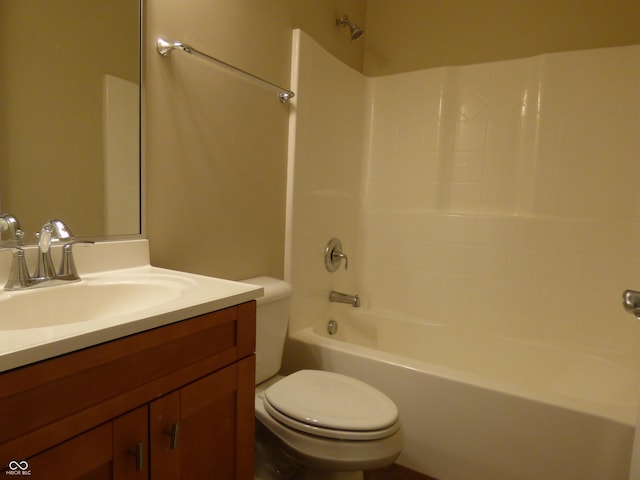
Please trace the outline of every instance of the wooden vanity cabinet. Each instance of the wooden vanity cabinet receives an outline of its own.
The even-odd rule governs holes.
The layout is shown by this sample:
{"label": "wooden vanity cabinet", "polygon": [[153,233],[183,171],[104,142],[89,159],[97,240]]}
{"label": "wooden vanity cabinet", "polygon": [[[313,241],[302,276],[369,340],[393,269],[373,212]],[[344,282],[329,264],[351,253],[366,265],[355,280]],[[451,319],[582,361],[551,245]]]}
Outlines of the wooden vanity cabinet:
{"label": "wooden vanity cabinet", "polygon": [[33,478],[45,478],[49,480],[77,479],[88,480],[129,479],[149,479],[147,442],[148,432],[148,407],[144,406],[70,439],[28,459],[28,470]]}
{"label": "wooden vanity cabinet", "polygon": [[93,480],[102,479],[253,479],[255,351],[255,301],[236,306],[123,338],[0,374],[0,465],[6,471],[27,465],[32,478]]}

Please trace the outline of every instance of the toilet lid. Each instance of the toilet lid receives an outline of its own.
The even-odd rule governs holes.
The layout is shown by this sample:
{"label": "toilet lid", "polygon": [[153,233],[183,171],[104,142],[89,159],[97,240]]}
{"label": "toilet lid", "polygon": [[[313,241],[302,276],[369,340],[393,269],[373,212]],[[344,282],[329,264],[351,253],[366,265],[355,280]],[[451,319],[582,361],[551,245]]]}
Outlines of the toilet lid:
{"label": "toilet lid", "polygon": [[269,387],[265,392],[265,407],[271,407],[292,421],[287,423],[300,423],[311,428],[321,435],[326,436],[327,431],[335,430],[352,432],[358,436],[357,432],[369,432],[384,431],[383,436],[398,430],[398,411],[396,406],[386,395],[369,385],[353,378],[331,372],[312,370],[302,370],[286,377]]}

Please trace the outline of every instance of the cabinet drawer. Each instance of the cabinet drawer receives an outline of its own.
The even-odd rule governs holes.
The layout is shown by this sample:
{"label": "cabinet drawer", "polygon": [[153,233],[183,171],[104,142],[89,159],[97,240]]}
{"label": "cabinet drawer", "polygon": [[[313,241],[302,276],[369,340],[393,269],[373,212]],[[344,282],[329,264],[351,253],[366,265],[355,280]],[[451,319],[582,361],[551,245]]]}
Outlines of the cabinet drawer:
{"label": "cabinet drawer", "polygon": [[0,466],[17,456],[24,458],[156,398],[253,353],[255,346],[255,301],[172,324],[0,374]]}

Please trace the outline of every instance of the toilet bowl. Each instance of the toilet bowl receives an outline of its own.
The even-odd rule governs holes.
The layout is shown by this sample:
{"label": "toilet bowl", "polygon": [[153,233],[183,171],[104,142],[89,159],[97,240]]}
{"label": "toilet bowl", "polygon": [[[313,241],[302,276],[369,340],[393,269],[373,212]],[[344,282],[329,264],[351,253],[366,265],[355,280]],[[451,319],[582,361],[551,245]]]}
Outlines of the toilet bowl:
{"label": "toilet bowl", "polygon": [[306,467],[321,470],[352,471],[379,468],[389,465],[398,457],[403,445],[402,431],[395,404],[379,391],[358,380],[330,372],[303,370],[280,379],[265,389],[256,388],[256,418],[277,437],[281,446],[293,460]]}
{"label": "toilet bowl", "polygon": [[256,449],[262,453],[256,456],[256,479],[266,480],[283,478],[341,480],[362,478],[362,470],[387,467],[400,455],[404,440],[397,407],[387,396],[370,385],[348,376],[317,370],[302,370],[285,377],[276,375],[280,369],[288,320],[291,286],[285,282],[267,277],[258,277],[243,281],[262,286],[266,294],[257,301],[256,376],[255,412],[257,424]]}

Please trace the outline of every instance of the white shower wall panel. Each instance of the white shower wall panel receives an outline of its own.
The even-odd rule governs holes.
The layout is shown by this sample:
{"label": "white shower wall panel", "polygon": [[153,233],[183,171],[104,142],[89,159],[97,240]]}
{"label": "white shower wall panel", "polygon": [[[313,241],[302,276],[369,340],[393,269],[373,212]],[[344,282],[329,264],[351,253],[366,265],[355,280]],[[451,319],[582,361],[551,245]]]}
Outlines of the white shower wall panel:
{"label": "white shower wall panel", "polygon": [[[297,93],[291,104],[292,114],[290,126],[288,181],[287,236],[285,278],[294,285],[291,310],[290,330],[294,331],[325,318],[328,314],[328,292],[332,289],[348,291],[353,288],[356,271],[355,262],[358,225],[361,204],[360,194],[365,126],[365,78],[358,72],[348,67],[326,52],[310,37],[297,29],[294,33],[292,89]],[[335,275],[325,271],[323,254],[326,243],[333,237],[339,237],[350,260],[349,270],[342,268]]]}
{"label": "white shower wall panel", "polygon": [[[629,212],[619,208],[621,201],[638,200],[630,173],[638,173],[635,151],[640,145],[640,138],[634,133],[640,119],[636,84],[640,72],[637,63],[640,47],[634,46],[545,55],[531,58],[462,67],[441,68],[368,79],[372,109],[370,174],[366,205],[389,208],[385,199],[391,190],[405,193],[391,206],[408,209],[427,209],[457,213],[509,214],[629,220]],[[420,196],[418,192],[425,187],[434,190],[435,196]],[[639,212],[634,212],[631,220],[639,220]]]}
{"label": "white shower wall panel", "polygon": [[640,215],[640,191],[637,187],[640,113],[640,45],[545,55],[531,58],[460,67],[442,68],[367,79],[372,112],[360,237],[362,290],[374,308],[405,313],[425,321],[476,326],[512,336],[547,341],[588,349],[637,363],[640,359],[640,327],[619,306],[623,288],[640,288],[638,236]]}

